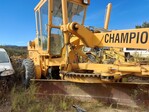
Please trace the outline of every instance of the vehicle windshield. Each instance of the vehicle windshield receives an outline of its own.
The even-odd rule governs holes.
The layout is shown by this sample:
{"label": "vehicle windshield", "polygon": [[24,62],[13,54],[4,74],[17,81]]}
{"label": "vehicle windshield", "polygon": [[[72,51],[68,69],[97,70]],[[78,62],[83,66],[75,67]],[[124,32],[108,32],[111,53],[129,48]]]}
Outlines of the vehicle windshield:
{"label": "vehicle windshield", "polygon": [[4,52],[0,51],[0,63],[8,63],[9,61],[8,56],[7,56],[6,52]]}
{"label": "vehicle windshield", "polygon": [[[59,56],[61,55],[61,51],[64,45],[64,40],[62,31],[58,28],[56,28],[52,27],[50,31],[51,31],[50,34],[51,32],[50,39],[50,45],[51,45],[50,47],[50,51],[51,55],[55,56]],[[54,8],[53,6],[52,21],[53,26],[55,26],[60,27],[58,26],[62,25],[62,19],[63,21],[62,16],[62,9],[61,0],[54,0],[53,2]]]}
{"label": "vehicle windshield", "polygon": [[62,9],[61,0],[54,0],[53,3],[54,6],[53,9],[52,24],[55,26],[59,26],[62,25]]}
{"label": "vehicle windshield", "polygon": [[85,10],[86,9],[82,6],[77,4],[71,3],[73,2],[68,2],[67,7],[68,5],[68,18],[69,22],[76,22],[80,24],[84,23],[83,22]]}

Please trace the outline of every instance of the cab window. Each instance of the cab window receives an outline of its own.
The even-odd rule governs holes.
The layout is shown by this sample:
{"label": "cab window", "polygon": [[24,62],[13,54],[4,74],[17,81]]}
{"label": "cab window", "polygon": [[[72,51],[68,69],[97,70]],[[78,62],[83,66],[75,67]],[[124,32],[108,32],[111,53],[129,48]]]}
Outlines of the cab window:
{"label": "cab window", "polygon": [[80,24],[84,23],[83,22],[84,17],[85,9],[83,6],[69,2],[67,3],[68,9],[68,16],[69,22],[76,22]]}
{"label": "cab window", "polygon": [[48,25],[48,2],[49,1],[45,2],[43,6],[42,6],[40,10],[41,24],[41,36],[42,46],[43,50],[47,50],[47,44],[48,32],[47,34],[48,30],[47,32],[48,28],[47,29]]}

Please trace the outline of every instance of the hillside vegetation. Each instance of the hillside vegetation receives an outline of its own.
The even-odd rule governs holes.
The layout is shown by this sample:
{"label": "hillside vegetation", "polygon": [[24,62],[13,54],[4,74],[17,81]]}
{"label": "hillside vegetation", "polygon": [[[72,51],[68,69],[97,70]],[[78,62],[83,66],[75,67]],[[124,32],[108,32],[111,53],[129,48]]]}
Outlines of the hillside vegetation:
{"label": "hillside vegetation", "polygon": [[23,46],[20,47],[16,46],[2,46],[1,44],[0,48],[4,48],[7,52],[10,57],[13,56],[17,56],[26,57],[27,55],[27,47]]}

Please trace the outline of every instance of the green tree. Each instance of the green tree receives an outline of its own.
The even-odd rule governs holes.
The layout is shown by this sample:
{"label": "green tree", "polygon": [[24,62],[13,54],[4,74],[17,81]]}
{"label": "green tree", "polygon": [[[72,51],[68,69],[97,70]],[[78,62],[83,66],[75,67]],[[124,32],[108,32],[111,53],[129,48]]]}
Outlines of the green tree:
{"label": "green tree", "polygon": [[137,25],[134,27],[139,28],[149,28],[149,22],[143,22],[143,24],[141,25]]}

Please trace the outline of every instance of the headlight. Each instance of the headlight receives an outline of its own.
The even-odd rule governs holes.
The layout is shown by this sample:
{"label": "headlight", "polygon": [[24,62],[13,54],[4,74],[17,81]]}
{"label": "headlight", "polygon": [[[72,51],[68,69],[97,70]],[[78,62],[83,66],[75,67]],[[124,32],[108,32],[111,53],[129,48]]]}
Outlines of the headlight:
{"label": "headlight", "polygon": [[89,5],[90,4],[90,0],[83,0],[83,4]]}
{"label": "headlight", "polygon": [[6,70],[4,71],[0,74],[0,76],[6,76],[14,74],[14,70]]}

